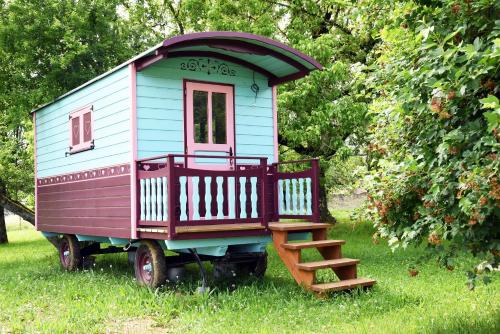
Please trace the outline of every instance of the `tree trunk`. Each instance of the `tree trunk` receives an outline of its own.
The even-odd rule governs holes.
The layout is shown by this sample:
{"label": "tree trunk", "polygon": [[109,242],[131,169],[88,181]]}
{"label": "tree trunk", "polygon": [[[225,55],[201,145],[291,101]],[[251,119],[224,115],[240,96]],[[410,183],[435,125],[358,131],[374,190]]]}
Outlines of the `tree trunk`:
{"label": "tree trunk", "polygon": [[0,244],[7,243],[8,243],[8,239],[7,235],[5,219],[4,212],[4,208],[2,204],[0,202]]}
{"label": "tree trunk", "polygon": [[[12,199],[8,198],[6,194],[0,192],[0,206],[1,210],[0,225],[0,241],[2,234],[2,224],[5,220],[3,212],[4,208],[13,213],[17,215],[34,226],[35,224],[35,215],[34,211],[25,206],[21,203]],[[54,247],[58,248],[58,237],[48,237],[47,240],[54,245]],[[5,237],[7,241],[6,231]],[[3,223],[4,228],[6,223]]]}
{"label": "tree trunk", "polygon": [[[0,244],[8,243],[8,239],[7,235],[5,218],[4,211],[4,206],[2,201],[0,200]],[[5,188],[3,183],[0,179],[0,199],[5,195]]]}
{"label": "tree trunk", "polygon": [[325,168],[320,165],[319,172],[319,202],[320,218],[320,222],[325,223],[335,224],[337,221],[330,212],[328,206],[328,199],[326,185],[326,181]]}

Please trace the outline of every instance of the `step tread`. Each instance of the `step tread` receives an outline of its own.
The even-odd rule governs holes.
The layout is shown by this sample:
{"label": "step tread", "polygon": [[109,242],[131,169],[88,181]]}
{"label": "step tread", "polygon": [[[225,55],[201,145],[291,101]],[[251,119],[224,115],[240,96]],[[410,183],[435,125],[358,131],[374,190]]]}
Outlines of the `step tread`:
{"label": "step tread", "polygon": [[304,223],[300,222],[290,223],[283,223],[277,222],[279,223],[269,223],[269,226],[270,230],[275,231],[299,231],[304,230],[304,231],[316,229],[324,229],[329,228],[332,226],[330,224],[322,223]]}
{"label": "step tread", "polygon": [[283,248],[295,250],[299,249],[310,248],[317,248],[333,246],[341,245],[345,244],[345,240],[320,240],[316,241],[299,242],[295,243],[288,243],[282,244]]}
{"label": "step tread", "polygon": [[316,269],[333,268],[347,266],[354,265],[360,262],[358,259],[344,258],[336,259],[318,261],[301,263],[297,263],[296,265],[298,269],[309,271],[318,270]]}
{"label": "step tread", "polygon": [[356,279],[351,279],[328,283],[315,284],[311,285],[310,289],[317,292],[337,291],[344,290],[352,289],[358,287],[372,286],[376,284],[376,280],[368,278],[354,278]]}

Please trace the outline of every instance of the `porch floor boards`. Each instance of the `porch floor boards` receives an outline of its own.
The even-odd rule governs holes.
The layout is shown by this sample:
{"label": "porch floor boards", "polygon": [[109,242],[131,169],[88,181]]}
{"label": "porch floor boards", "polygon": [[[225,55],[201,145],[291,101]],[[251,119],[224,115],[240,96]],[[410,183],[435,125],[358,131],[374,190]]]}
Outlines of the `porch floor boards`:
{"label": "porch floor boards", "polygon": [[190,233],[211,232],[224,232],[229,231],[252,230],[258,230],[266,228],[260,224],[262,223],[246,223],[242,224],[220,224],[210,225],[188,226],[176,226],[176,233]]}

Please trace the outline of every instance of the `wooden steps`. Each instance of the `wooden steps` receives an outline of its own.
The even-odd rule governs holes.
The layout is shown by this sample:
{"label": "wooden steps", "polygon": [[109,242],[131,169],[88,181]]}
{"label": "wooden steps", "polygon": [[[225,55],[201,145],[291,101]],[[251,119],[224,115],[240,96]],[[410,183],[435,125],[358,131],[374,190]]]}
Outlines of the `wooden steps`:
{"label": "wooden steps", "polygon": [[318,261],[313,262],[299,263],[296,265],[299,269],[308,271],[312,271],[321,269],[330,268],[336,268],[350,266],[357,265],[360,261],[356,259],[343,258],[337,259]]}
{"label": "wooden steps", "polygon": [[357,278],[355,279],[351,279],[340,281],[328,283],[316,284],[311,285],[311,290],[318,292],[339,291],[351,288],[370,286],[374,285],[376,282],[375,280],[366,278]]}
{"label": "wooden steps", "polygon": [[346,243],[345,242],[344,240],[321,240],[317,241],[310,241],[306,242],[288,243],[284,244],[281,246],[287,249],[295,249],[316,248],[320,248],[325,247],[338,246]]}
{"label": "wooden steps", "polygon": [[[284,263],[296,281],[307,289],[319,294],[323,294],[332,291],[339,291],[372,286],[377,282],[373,279],[357,277],[357,265],[361,262],[357,259],[346,258],[342,257],[341,247],[345,244],[345,240],[331,240],[327,239],[327,230],[330,226],[329,224],[317,223],[270,223],[269,227],[272,232],[273,242],[278,253]],[[331,268],[339,279],[339,281],[327,283],[316,283],[316,270]],[[317,249],[324,259],[320,261],[304,262],[301,261],[301,251],[304,249],[311,249],[313,248]],[[288,233],[294,233],[297,232],[311,232],[313,241],[295,242],[292,243],[288,242]]]}

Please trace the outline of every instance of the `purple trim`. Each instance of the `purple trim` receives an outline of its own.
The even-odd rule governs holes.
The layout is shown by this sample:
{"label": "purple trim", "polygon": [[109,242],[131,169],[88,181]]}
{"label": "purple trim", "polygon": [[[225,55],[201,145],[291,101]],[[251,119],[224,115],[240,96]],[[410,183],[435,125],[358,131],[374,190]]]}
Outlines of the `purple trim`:
{"label": "purple trim", "polygon": [[[137,130],[137,103],[136,64],[132,62],[129,66],[129,80],[130,88],[129,86],[130,102],[130,126],[132,157],[130,164],[130,174],[131,194],[130,199],[131,213],[131,217],[137,217],[138,198],[137,193],[137,165],[135,162],[137,159],[137,137],[138,139]],[[135,220],[131,219],[131,238],[137,238],[137,226]]]}
{"label": "purple trim", "polygon": [[206,45],[210,47],[214,47],[213,44],[217,48],[222,49],[225,44],[229,47],[234,47],[247,51],[244,53],[248,53],[258,55],[268,55],[278,59],[294,67],[300,71],[310,71],[307,67],[298,61],[286,55],[269,48],[260,45],[239,40],[212,38],[214,39],[200,39],[190,40],[179,42],[169,47],[175,51],[175,48],[187,47],[199,45]]}
{"label": "purple trim", "polygon": [[306,76],[311,72],[309,71],[301,71],[287,75],[286,76],[274,79],[269,79],[269,85],[272,86],[276,86],[283,83],[290,81],[296,80],[302,78]]}
{"label": "purple trim", "polygon": [[62,184],[60,183],[80,182],[86,180],[98,179],[118,176],[121,175],[125,175],[130,173],[130,164],[125,164],[123,165],[113,166],[83,171],[67,174],[37,179],[37,183],[38,187],[42,187],[47,185]]}
{"label": "purple trim", "polygon": [[[280,79],[270,72],[254,64],[238,58],[231,56],[210,51],[173,51],[168,54],[168,58],[187,57],[209,57],[227,61],[249,68],[267,77],[271,80],[276,80]],[[219,84],[218,82],[213,84]]]}
{"label": "purple trim", "polygon": [[149,66],[165,58],[167,58],[167,51],[164,49],[158,49],[155,51],[155,55],[145,57],[137,61],[136,71],[140,71]]}
{"label": "purple trim", "polygon": [[215,31],[211,32],[201,32],[178,36],[168,39],[163,42],[163,47],[173,47],[179,43],[201,39],[220,38],[228,39],[233,38],[237,38],[256,41],[277,47],[292,54],[309,63],[319,70],[323,69],[322,65],[311,57],[297,50],[277,41],[261,36],[253,34],[241,32]]}
{"label": "purple trim", "polygon": [[38,196],[37,175],[37,136],[36,117],[36,113],[33,113],[33,123],[34,149],[34,171],[35,193],[35,229],[38,230]]}

